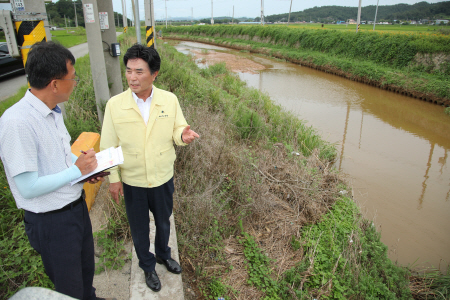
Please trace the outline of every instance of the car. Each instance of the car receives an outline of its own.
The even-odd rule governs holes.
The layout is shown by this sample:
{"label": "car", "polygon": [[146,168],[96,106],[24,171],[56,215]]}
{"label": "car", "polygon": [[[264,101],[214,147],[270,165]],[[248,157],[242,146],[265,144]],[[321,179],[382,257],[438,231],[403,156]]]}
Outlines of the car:
{"label": "car", "polygon": [[9,53],[8,47],[6,42],[0,42],[0,78],[2,78],[10,76],[16,74],[24,74],[25,72],[23,62],[21,58],[12,57]]}

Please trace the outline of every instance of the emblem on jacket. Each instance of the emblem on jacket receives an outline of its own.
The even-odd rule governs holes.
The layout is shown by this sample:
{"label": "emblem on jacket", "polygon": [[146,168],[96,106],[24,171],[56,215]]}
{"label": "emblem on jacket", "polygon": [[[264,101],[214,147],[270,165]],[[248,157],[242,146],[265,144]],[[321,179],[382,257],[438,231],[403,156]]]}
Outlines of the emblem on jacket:
{"label": "emblem on jacket", "polygon": [[161,115],[158,116],[158,118],[164,118],[168,117],[168,114],[164,114],[164,111],[161,111]]}

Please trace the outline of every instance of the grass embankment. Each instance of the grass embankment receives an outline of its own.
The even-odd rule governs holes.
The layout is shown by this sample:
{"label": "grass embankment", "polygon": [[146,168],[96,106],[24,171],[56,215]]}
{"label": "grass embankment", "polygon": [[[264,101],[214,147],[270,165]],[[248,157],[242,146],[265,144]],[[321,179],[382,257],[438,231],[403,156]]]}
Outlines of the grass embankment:
{"label": "grass embankment", "polygon": [[398,33],[365,31],[355,32],[339,30],[294,28],[275,26],[222,26],[186,26],[162,28],[165,37],[193,40],[220,45],[237,49],[261,53],[311,67],[351,79],[439,104],[450,107],[450,36],[442,34],[418,33]]}
{"label": "grass embankment", "polygon": [[[387,258],[386,250],[373,226],[362,218],[357,207],[350,198],[350,192],[334,169],[330,168],[330,161],[334,156],[334,148],[323,142],[314,130],[273,104],[267,96],[249,88],[221,64],[201,70],[187,57],[167,46],[159,45],[163,63],[156,86],[172,91],[178,96],[188,122],[201,135],[200,139],[187,147],[178,147],[175,176],[176,190],[174,206],[181,262],[184,268],[183,279],[196,293],[195,299],[213,299],[218,297],[256,299],[302,299],[323,298],[338,299],[355,298],[359,299],[410,298],[411,293],[408,287],[408,273],[405,269],[397,267]],[[37,254],[30,247],[23,229],[21,212],[16,208],[3,172],[0,172],[2,188],[0,205],[1,223],[0,272],[1,298],[9,296],[22,286],[51,286]],[[89,60],[86,56],[76,61],[76,70],[82,80],[66,106],[67,114],[65,121],[72,137],[76,137],[81,131],[99,131]],[[106,229],[120,234],[120,230],[127,230],[123,213],[120,219],[113,219]],[[133,41],[128,40],[121,44],[125,50]]]}
{"label": "grass embankment", "polygon": [[80,26],[81,27],[74,28],[70,28],[63,30],[59,30],[51,31],[52,39],[52,41],[56,41],[60,43],[62,45],[68,48],[72,47],[79,44],[85,43],[87,42],[87,38],[85,28]]}

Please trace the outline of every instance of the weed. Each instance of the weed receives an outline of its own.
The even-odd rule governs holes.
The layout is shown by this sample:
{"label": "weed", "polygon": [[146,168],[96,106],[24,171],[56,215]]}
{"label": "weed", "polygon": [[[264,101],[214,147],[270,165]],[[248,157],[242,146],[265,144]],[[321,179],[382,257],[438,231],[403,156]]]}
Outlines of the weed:
{"label": "weed", "polygon": [[446,107],[444,111],[444,113],[450,116],[450,107]]}
{"label": "weed", "polygon": [[97,239],[97,243],[102,249],[99,259],[99,261],[96,265],[96,274],[98,274],[105,270],[110,269],[118,269],[122,268],[125,263],[126,258],[120,253],[125,250],[124,248],[124,240],[118,240],[114,230],[116,225],[116,224],[113,218],[109,218],[107,227],[103,224],[100,231],[94,233],[94,237]]}

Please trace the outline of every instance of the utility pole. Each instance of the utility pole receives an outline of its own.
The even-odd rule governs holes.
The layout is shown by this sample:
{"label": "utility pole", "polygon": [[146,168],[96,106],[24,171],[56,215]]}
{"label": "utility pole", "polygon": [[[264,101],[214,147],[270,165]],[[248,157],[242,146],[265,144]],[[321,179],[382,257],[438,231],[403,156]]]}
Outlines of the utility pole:
{"label": "utility pole", "polygon": [[135,4],[134,0],[131,0],[132,8],[132,19],[131,26],[135,26],[136,15],[135,14]]}
{"label": "utility pole", "polygon": [[135,8],[135,26],[137,39],[137,43],[140,44],[141,44],[141,37],[140,24],[139,7],[139,0],[134,0],[135,4],[134,6]]}
{"label": "utility pole", "polygon": [[373,31],[375,31],[375,26],[377,17],[377,13],[378,9],[379,0],[377,0],[377,4],[375,16],[374,21]]}
{"label": "utility pole", "polygon": [[65,14],[64,16],[65,23],[66,31],[67,29],[67,22]]}
{"label": "utility pole", "polygon": [[361,1],[363,0],[359,0],[358,14],[357,17],[357,25],[356,32],[358,32],[359,31],[361,15]]}
{"label": "utility pole", "polygon": [[75,18],[75,26],[78,27],[77,15],[76,8],[76,2],[72,3],[74,4]]}
{"label": "utility pole", "polygon": [[108,85],[108,79],[106,69],[101,32],[100,31],[100,26],[99,13],[97,5],[97,0],[82,0],[85,24],[91,68],[92,75],[97,108],[97,112],[100,122],[103,123],[103,111],[102,109],[110,97],[110,93]]}
{"label": "utility pole", "polygon": [[291,0],[289,12],[288,21],[288,25],[289,27],[290,17],[292,5],[292,0]]}
{"label": "utility pole", "polygon": [[234,4],[233,6],[233,11],[232,20],[232,24],[234,24]]}
{"label": "utility pole", "polygon": [[213,0],[211,0],[211,25],[214,25],[213,12]]}
{"label": "utility pole", "polygon": [[123,23],[124,30],[126,33],[126,29],[128,26],[128,22],[126,6],[126,0],[122,0],[122,7],[123,17],[123,21],[122,19]]}
{"label": "utility pole", "polygon": [[109,91],[111,97],[123,92],[123,87],[121,75],[120,62],[120,56],[113,56],[116,49],[111,49],[117,46],[117,40],[113,7],[112,0],[97,1],[97,4],[100,15],[105,19],[100,22],[100,27],[103,50],[104,61],[106,69]]}
{"label": "utility pole", "polygon": [[156,48],[155,38],[155,34],[154,29],[155,31],[154,11],[153,0],[144,0],[145,14],[146,35],[146,43],[148,47],[152,47]]}
{"label": "utility pole", "polygon": [[264,0],[261,0],[261,25],[264,25]]}
{"label": "utility pole", "polygon": [[166,30],[167,28],[167,0],[165,0],[165,12],[166,20],[165,25],[166,23]]}
{"label": "utility pole", "polygon": [[193,7],[191,7],[191,23],[195,22],[193,20]]}

